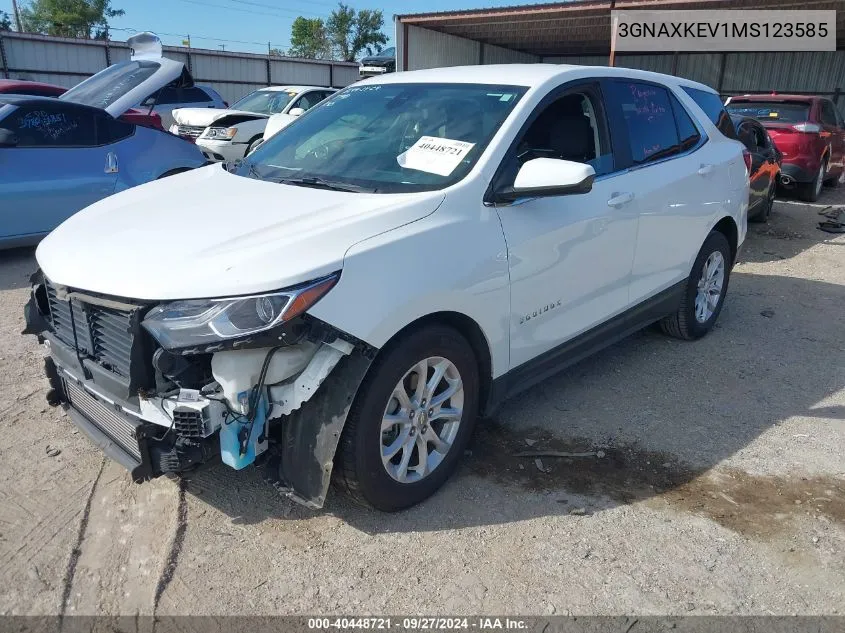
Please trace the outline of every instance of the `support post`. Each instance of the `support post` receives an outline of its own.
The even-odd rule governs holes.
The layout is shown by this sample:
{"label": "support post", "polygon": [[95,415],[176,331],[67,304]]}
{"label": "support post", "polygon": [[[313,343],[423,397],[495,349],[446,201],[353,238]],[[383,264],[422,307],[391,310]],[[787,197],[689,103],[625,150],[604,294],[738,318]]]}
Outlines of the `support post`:
{"label": "support post", "polygon": [[271,65],[271,59],[272,55],[271,42],[268,41],[268,53],[266,63],[266,78],[267,86],[272,86]]}
{"label": "support post", "polygon": [[618,18],[614,14],[611,19],[611,32],[610,53],[608,63],[608,67],[614,67],[615,65],[616,44],[617,36],[618,22]]}
{"label": "support post", "polygon": [[720,53],[720,63],[718,79],[717,84],[717,91],[721,97],[722,94],[723,86],[725,70],[726,66],[726,53]]}
{"label": "support post", "polygon": [[0,63],[2,63],[3,77],[7,79],[9,78],[8,65],[7,61],[2,33],[0,33]]}

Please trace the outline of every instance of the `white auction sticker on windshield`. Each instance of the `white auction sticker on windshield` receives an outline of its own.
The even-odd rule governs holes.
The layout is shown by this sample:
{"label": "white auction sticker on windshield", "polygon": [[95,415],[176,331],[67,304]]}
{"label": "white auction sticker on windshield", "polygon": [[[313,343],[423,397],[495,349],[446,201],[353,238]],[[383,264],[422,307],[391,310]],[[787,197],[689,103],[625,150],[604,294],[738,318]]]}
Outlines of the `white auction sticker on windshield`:
{"label": "white auction sticker on windshield", "polygon": [[443,176],[449,176],[461,162],[475,144],[467,142],[444,138],[428,136],[422,136],[414,145],[397,157],[397,162],[401,167],[418,170]]}

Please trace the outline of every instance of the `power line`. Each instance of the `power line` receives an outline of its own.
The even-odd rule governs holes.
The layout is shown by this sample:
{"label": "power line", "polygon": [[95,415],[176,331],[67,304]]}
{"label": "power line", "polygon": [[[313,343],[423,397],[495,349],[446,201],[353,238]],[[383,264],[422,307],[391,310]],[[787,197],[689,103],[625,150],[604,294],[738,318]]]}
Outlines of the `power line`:
{"label": "power line", "polygon": [[[236,40],[209,36],[204,36],[182,33],[170,33],[158,31],[153,31],[155,34],[160,35],[184,38],[190,37],[190,39],[204,40],[259,46],[266,47],[269,42],[260,42]],[[110,27],[110,30],[130,32],[141,32],[136,29],[129,27]],[[271,43],[271,46],[282,46],[281,44],[275,43],[276,44]]]}
{"label": "power line", "polygon": [[[183,2],[195,4],[206,7],[212,7],[236,12],[267,16],[283,19],[290,19],[290,16],[287,16],[276,13],[272,13],[241,8],[237,8],[218,4],[211,4],[207,2],[199,0],[180,0]],[[316,14],[307,14],[316,17],[323,17]],[[294,11],[293,14],[300,15],[302,14]]]}
{"label": "power line", "polygon": [[[298,15],[302,15],[302,12],[296,9],[290,9],[283,7],[278,7],[264,3],[254,2],[250,0],[228,0],[236,3],[272,9],[279,11],[286,11]],[[335,5],[328,3],[323,3],[309,0],[307,4],[321,4],[324,6],[334,7]],[[314,14],[305,14],[309,16]]]}

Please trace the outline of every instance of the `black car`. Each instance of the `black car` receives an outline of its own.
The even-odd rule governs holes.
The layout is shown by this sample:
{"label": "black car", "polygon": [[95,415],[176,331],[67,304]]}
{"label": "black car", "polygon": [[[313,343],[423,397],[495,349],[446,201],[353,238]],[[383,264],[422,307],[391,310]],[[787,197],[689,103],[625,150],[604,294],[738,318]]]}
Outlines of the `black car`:
{"label": "black car", "polygon": [[746,147],[746,159],[749,170],[750,190],[748,216],[749,221],[766,222],[771,211],[775,196],[780,175],[782,159],[781,153],[774,144],[762,124],[754,118],[732,115],[731,118],[736,129],[738,138]]}
{"label": "black car", "polygon": [[361,76],[371,76],[396,71],[396,58],[395,60],[396,51],[395,47],[389,47],[375,55],[364,57],[360,63],[360,72]]}

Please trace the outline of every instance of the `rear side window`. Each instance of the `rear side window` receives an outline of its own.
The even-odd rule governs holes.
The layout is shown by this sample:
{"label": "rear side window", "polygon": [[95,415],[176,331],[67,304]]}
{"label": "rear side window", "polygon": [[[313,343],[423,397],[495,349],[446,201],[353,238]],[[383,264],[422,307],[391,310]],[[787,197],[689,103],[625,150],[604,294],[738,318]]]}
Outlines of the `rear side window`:
{"label": "rear side window", "polygon": [[683,89],[695,102],[704,112],[720,132],[725,136],[732,139],[737,139],[736,131],[728,113],[725,109],[719,96],[715,93],[684,86]]}
{"label": "rear side window", "polygon": [[97,119],[97,130],[98,144],[102,145],[114,143],[129,137],[135,132],[135,125],[121,120],[114,119],[108,116],[104,116]]}
{"label": "rear side window", "polygon": [[641,164],[675,155],[681,151],[676,123],[668,89],[654,85],[634,82],[614,82],[612,86],[613,100],[621,109],[628,135],[632,161],[636,164]]}
{"label": "rear side window", "polygon": [[782,102],[748,101],[736,100],[732,99],[727,108],[730,114],[754,118],[763,121],[774,121],[790,123],[808,122],[810,114],[810,102]]}
{"label": "rear side window", "polygon": [[183,101],[189,103],[196,103],[211,102],[212,98],[203,90],[199,88],[194,87],[182,90],[184,94]]}
{"label": "rear side window", "polygon": [[58,108],[40,104],[36,106],[20,107],[0,122],[0,127],[8,129],[18,136],[18,147],[81,147],[97,145],[94,114],[88,112],[65,108]]}
{"label": "rear side window", "polygon": [[683,105],[679,102],[675,96],[670,94],[670,97],[675,118],[677,125],[678,135],[680,142],[680,147],[681,151],[686,151],[697,145],[701,138],[701,135]]}
{"label": "rear side window", "polygon": [[821,122],[825,125],[836,127],[837,125],[837,118],[835,109],[831,101],[823,100],[821,103]]}

